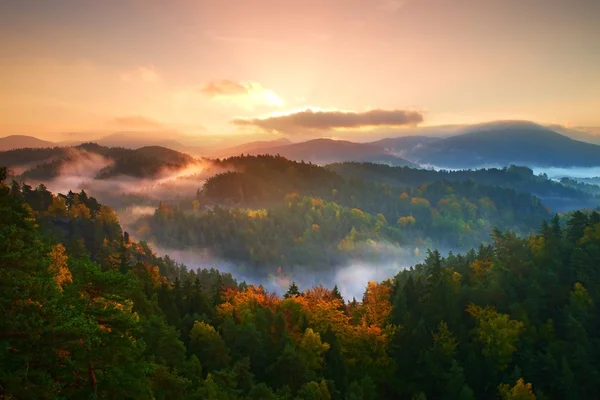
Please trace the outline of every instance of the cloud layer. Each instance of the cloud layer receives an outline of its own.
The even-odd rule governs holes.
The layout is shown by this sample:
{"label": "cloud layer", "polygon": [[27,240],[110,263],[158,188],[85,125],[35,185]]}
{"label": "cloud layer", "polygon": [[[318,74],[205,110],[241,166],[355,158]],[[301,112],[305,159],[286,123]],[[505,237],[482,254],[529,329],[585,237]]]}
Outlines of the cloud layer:
{"label": "cloud layer", "polygon": [[325,131],[335,129],[356,129],[366,127],[377,127],[386,126],[390,127],[413,126],[423,122],[423,115],[417,111],[375,109],[364,112],[326,111],[314,111],[309,109],[290,114],[263,118],[254,118],[248,119],[240,118],[232,120],[234,125],[242,127],[255,127],[264,130],[288,134],[309,131]]}

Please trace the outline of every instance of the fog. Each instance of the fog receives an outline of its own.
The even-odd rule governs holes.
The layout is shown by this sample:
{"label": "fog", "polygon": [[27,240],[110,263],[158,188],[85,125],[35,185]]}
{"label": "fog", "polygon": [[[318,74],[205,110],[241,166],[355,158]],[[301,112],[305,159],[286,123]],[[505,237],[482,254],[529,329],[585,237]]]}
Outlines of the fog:
{"label": "fog", "polygon": [[[77,192],[84,190],[91,196],[95,197],[102,203],[118,209],[125,209],[134,215],[140,216],[148,213],[148,206],[156,207],[159,201],[170,201],[194,197],[197,191],[211,175],[221,172],[210,161],[204,160],[193,162],[182,168],[164,168],[157,174],[150,178],[140,178],[124,175],[113,176],[108,179],[96,179],[98,173],[114,164],[113,160],[83,149],[69,148],[68,158],[63,162],[59,170],[59,176],[50,180],[43,180],[27,179],[26,184],[35,185],[42,183],[52,192],[65,194],[71,191]],[[22,166],[13,169],[13,173],[17,175],[24,172],[24,168],[32,166]]]}
{"label": "fog", "polygon": [[572,178],[577,179],[597,177],[600,176],[600,167],[573,167],[569,168],[549,167],[531,167],[535,174],[546,174],[551,179],[560,179],[564,177]]}
{"label": "fog", "polygon": [[377,243],[377,261],[367,261],[363,259],[353,259],[329,269],[320,271],[306,266],[293,266],[284,270],[280,269],[273,273],[268,273],[266,268],[256,268],[246,267],[212,256],[208,249],[176,249],[162,247],[153,243],[149,243],[158,256],[167,256],[179,263],[185,264],[191,270],[214,268],[224,273],[230,273],[239,282],[244,281],[249,284],[262,285],[266,290],[282,295],[287,291],[291,283],[295,282],[302,291],[318,285],[322,285],[330,289],[336,284],[345,300],[350,301],[354,298],[361,301],[368,282],[373,281],[379,282],[393,278],[399,272],[423,261],[426,255],[426,249],[418,249],[399,246],[387,243]]}

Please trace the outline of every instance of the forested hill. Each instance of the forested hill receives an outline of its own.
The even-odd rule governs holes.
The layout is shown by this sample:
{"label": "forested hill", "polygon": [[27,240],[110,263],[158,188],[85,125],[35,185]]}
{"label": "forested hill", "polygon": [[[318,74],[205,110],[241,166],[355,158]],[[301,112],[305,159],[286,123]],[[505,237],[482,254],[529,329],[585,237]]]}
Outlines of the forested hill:
{"label": "forested hill", "polygon": [[139,148],[135,150],[117,147],[106,147],[93,143],[85,143],[74,147],[32,148],[19,149],[0,152],[0,157],[4,165],[19,172],[20,178],[27,180],[41,180],[45,181],[57,178],[64,173],[99,179],[107,179],[122,175],[138,178],[152,178],[166,170],[177,170],[200,162],[189,155],[159,146],[150,146]]}
{"label": "forested hill", "polygon": [[323,270],[355,260],[390,257],[381,247],[424,250],[435,247],[466,249],[488,241],[493,226],[528,233],[538,228],[542,221],[550,217],[548,210],[536,197],[510,189],[476,184],[471,181],[439,181],[418,187],[385,185],[357,179],[345,179],[333,171],[310,164],[293,162],[281,157],[266,156],[254,157],[229,158],[216,165],[221,168],[233,170],[209,178],[194,201],[194,211],[163,203],[153,215],[140,219],[136,225],[136,234],[145,240],[176,249],[197,248],[208,249],[215,255],[242,266],[250,265],[272,271],[278,267],[286,269],[297,267]]}
{"label": "forested hill", "polygon": [[538,197],[555,212],[570,211],[583,208],[595,208],[600,206],[600,187],[593,185],[586,186],[567,179],[560,182],[553,181],[544,175],[536,176],[531,168],[513,165],[509,167],[471,170],[438,170],[416,169],[405,167],[393,167],[381,164],[367,163],[348,163],[329,164],[326,168],[348,179],[357,179],[394,185],[405,185],[416,187],[442,180],[455,181],[471,181],[481,185],[495,186],[513,189],[519,192],[531,193]]}
{"label": "forested hill", "polygon": [[572,213],[563,229],[557,217],[543,224],[538,234],[522,237],[495,229],[491,244],[461,255],[430,253],[424,262],[383,282],[369,282],[362,299],[343,299],[337,288],[316,287],[302,292],[293,283],[283,298],[266,292],[263,288],[238,284],[229,276],[213,271],[190,272],[168,258],[157,258],[146,244],[133,242],[121,229],[112,211],[82,192],[56,196],[41,186],[35,189],[4,184],[5,169],[0,169],[0,308],[0,398],[31,399],[89,398],[151,399],[360,400],[393,399],[577,399],[600,398],[600,315],[595,311],[600,298],[600,214]]}

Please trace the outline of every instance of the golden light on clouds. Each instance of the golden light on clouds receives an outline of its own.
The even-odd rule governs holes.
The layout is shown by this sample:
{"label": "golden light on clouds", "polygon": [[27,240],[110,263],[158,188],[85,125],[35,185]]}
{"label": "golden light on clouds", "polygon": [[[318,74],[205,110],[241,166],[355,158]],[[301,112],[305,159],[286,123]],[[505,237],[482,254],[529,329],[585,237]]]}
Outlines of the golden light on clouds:
{"label": "golden light on clouds", "polygon": [[315,133],[320,134],[333,130],[366,130],[377,127],[404,127],[409,126],[413,127],[423,122],[423,114],[417,111],[393,109],[392,110],[374,109],[360,112],[352,111],[326,110],[316,110],[311,108],[286,114],[273,115],[265,118],[236,118],[231,122],[238,127],[251,127],[261,129],[268,132],[275,132],[283,134],[300,134]]}
{"label": "golden light on clouds", "polygon": [[[0,135],[29,134],[49,139],[65,132],[104,129],[147,129],[152,127],[205,126],[207,134],[234,134],[240,132],[329,132],[330,136],[376,129],[391,131],[413,124],[428,125],[458,124],[508,118],[528,118],[540,123],[572,124],[576,126],[600,127],[600,81],[597,77],[600,66],[600,0],[489,0],[306,0],[302,2],[261,0],[224,2],[205,0],[167,2],[128,0],[101,2],[84,0],[31,0],[10,2],[0,13],[2,60],[0,68]],[[422,123],[410,110],[427,110]],[[381,122],[385,111],[401,119]],[[379,114],[369,116],[365,110],[380,110]],[[498,23],[510,20],[510,29]],[[307,112],[306,105],[320,106]]]}
{"label": "golden light on clouds", "polygon": [[226,79],[209,82],[199,89],[200,92],[214,101],[219,102],[225,105],[233,105],[252,110],[259,106],[280,107],[285,104],[284,100],[280,97],[272,90],[264,88],[260,83],[254,82],[240,82]]}

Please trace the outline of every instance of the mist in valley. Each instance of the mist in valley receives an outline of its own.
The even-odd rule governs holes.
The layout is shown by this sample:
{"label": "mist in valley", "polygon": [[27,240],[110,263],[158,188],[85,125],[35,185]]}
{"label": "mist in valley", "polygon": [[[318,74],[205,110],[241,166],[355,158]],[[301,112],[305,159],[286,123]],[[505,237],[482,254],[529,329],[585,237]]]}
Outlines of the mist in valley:
{"label": "mist in valley", "polygon": [[[274,272],[269,272],[273,269],[247,267],[213,256],[208,249],[178,249],[163,247],[154,243],[149,243],[157,255],[163,257],[167,255],[176,262],[186,265],[190,270],[205,269],[213,268],[223,273],[229,273],[239,282],[256,285],[262,285],[267,291],[282,295],[287,291],[291,283],[295,282],[301,291],[320,285],[332,289],[335,284],[346,301],[350,301],[354,298],[361,300],[368,282],[373,281],[379,282],[391,279],[402,270],[407,269],[423,261],[427,255],[426,248],[403,247],[387,243],[377,243],[381,251],[377,256],[377,261],[369,261],[367,256],[360,259],[353,259],[326,270],[316,270],[308,266],[295,266],[284,269],[279,268]],[[451,250],[444,250],[441,255],[447,254]]]}

